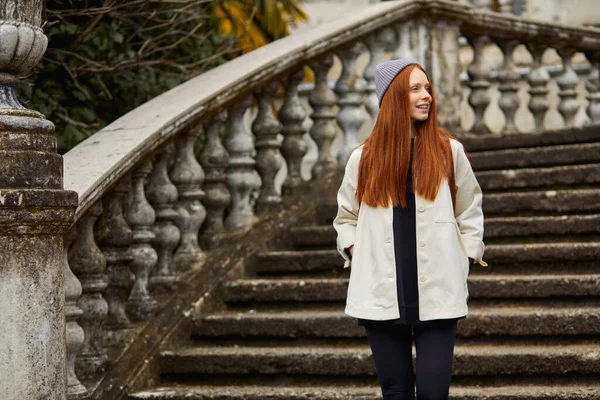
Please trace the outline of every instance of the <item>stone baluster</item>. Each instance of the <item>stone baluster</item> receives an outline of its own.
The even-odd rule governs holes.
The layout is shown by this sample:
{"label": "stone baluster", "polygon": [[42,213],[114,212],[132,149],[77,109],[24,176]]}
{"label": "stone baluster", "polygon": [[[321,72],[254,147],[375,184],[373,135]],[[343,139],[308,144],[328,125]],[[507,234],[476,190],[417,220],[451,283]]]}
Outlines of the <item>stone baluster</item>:
{"label": "stone baluster", "polygon": [[333,64],[333,55],[328,54],[320,58],[309,63],[315,75],[315,84],[314,89],[310,95],[309,102],[313,110],[311,117],[313,124],[309,132],[311,137],[316,143],[318,147],[318,159],[312,169],[312,173],[313,179],[320,179],[333,174],[336,169],[336,163],[332,153],[332,143],[336,135],[336,122],[335,124],[336,112],[335,107],[337,99],[333,91],[328,87],[327,76],[329,70]]}
{"label": "stone baluster", "polygon": [[206,128],[207,134],[207,139],[199,158],[200,162],[206,173],[206,177],[204,183],[204,189],[206,193],[204,201],[207,211],[207,215],[205,225],[202,234],[202,243],[206,248],[211,249],[215,247],[225,235],[226,231],[224,225],[224,213],[226,208],[230,203],[231,197],[226,184],[227,177],[226,173],[229,163],[229,156],[224,146],[223,146],[219,135],[222,128],[227,119],[227,115],[224,111],[213,117]]}
{"label": "stone baluster", "polygon": [[130,266],[135,275],[135,280],[128,299],[127,308],[128,314],[133,321],[146,321],[151,317],[155,301],[148,291],[149,276],[157,261],[157,253],[150,243],[156,238],[152,228],[155,221],[155,212],[146,199],[144,187],[144,181],[152,169],[152,163],[146,159],[133,174],[132,188],[128,195],[125,219],[132,231],[133,244],[130,249],[133,260]]}
{"label": "stone baluster", "polygon": [[586,55],[591,65],[590,74],[586,83],[586,88],[588,92],[587,99],[589,103],[586,112],[592,123],[596,123],[600,122],[600,72],[599,68],[600,64],[600,50],[595,52],[588,52]]}
{"label": "stone baluster", "polygon": [[84,340],[84,332],[78,322],[83,313],[82,309],[76,305],[81,296],[82,292],[82,286],[80,282],[71,270],[68,259],[68,250],[78,234],[77,229],[71,228],[65,238],[64,267],[65,307],[67,348],[67,395],[70,400],[83,398],[86,392],[86,388],[82,385],[77,376],[75,369],[75,362],[83,346]]}
{"label": "stone baluster", "polygon": [[542,57],[547,47],[541,44],[526,44],[533,58],[533,63],[528,78],[530,99],[528,107],[534,116],[535,124],[535,131],[543,130],[544,126],[544,118],[550,106],[550,102],[548,98],[548,90],[547,85],[550,80],[549,72],[542,65]]}
{"label": "stone baluster", "polygon": [[366,83],[362,77],[358,76],[356,69],[356,61],[362,50],[363,46],[361,42],[356,42],[352,45],[337,49],[336,53],[342,62],[343,69],[342,74],[335,86],[334,90],[338,97],[338,102],[339,112],[337,116],[337,121],[344,133],[344,146],[338,157],[338,162],[344,166],[348,158],[353,149],[359,145],[358,132],[365,120],[363,108],[363,95]]}
{"label": "stone baluster", "polygon": [[299,187],[304,181],[301,175],[301,165],[302,159],[307,151],[307,145],[303,138],[305,131],[303,124],[307,114],[302,105],[298,93],[298,86],[304,78],[304,70],[301,69],[290,74],[287,80],[285,100],[279,112],[279,118],[282,124],[281,132],[284,138],[281,149],[282,154],[287,163],[287,176],[282,186],[283,193],[290,192]]}
{"label": "stone baluster", "polygon": [[0,398],[5,399],[65,399],[67,395],[65,296],[64,287],[64,236],[72,223],[77,203],[77,193],[63,190],[63,159],[56,151],[57,145],[53,124],[37,111],[27,109],[20,104],[16,94],[20,76],[28,75],[44,54],[48,41],[41,28],[43,2],[26,0],[0,1],[0,302]]}
{"label": "stone baluster", "polygon": [[126,313],[127,301],[131,291],[134,278],[129,266],[133,260],[129,249],[132,243],[132,232],[125,219],[123,214],[124,198],[130,189],[131,179],[128,175],[123,177],[112,191],[103,198],[104,209],[99,221],[97,229],[97,237],[98,243],[106,258],[108,281],[106,295],[108,306],[107,332],[105,334],[105,345],[111,347],[122,347],[129,343],[133,338],[135,334],[132,324]]}
{"label": "stone baluster", "polygon": [[146,187],[146,196],[155,211],[156,218],[152,229],[155,235],[155,239],[152,243],[158,255],[157,265],[150,277],[151,290],[172,291],[176,286],[178,279],[173,269],[172,260],[173,253],[180,240],[180,231],[174,222],[178,218],[178,214],[173,208],[178,199],[177,187],[171,182],[168,173],[168,161],[175,151],[170,143],[161,148],[156,155],[155,164]]}
{"label": "stone baluster", "polygon": [[573,56],[576,51],[574,47],[563,47],[558,49],[559,54],[563,60],[563,72],[560,77],[558,77],[556,81],[560,89],[558,93],[560,100],[558,107],[558,110],[563,117],[566,126],[571,127],[575,125],[575,118],[578,112],[580,105],[577,96],[576,87],[578,83],[579,79],[576,72],[573,69],[571,65]]}
{"label": "stone baluster", "polygon": [[467,37],[473,48],[474,54],[473,63],[469,66],[467,70],[470,80],[468,84],[471,90],[468,100],[474,112],[475,121],[471,131],[481,134],[491,132],[485,123],[484,116],[485,111],[490,103],[490,96],[488,92],[490,85],[490,73],[488,65],[487,67],[483,55],[483,51],[485,47],[490,41],[489,37],[485,36]]}
{"label": "stone baluster", "polygon": [[507,14],[513,14],[514,6],[514,0],[499,0],[498,3],[499,12]]}
{"label": "stone baluster", "polygon": [[177,272],[182,272],[201,267],[205,263],[206,256],[200,247],[198,241],[198,233],[206,217],[206,210],[200,201],[206,196],[200,185],[204,180],[204,172],[196,159],[194,147],[198,137],[202,132],[201,127],[197,126],[181,135],[176,141],[177,152],[175,162],[170,172],[170,179],[176,187],[179,195],[179,199],[175,208],[178,215],[176,222],[181,234],[180,242],[173,257],[174,266]]}
{"label": "stone baluster", "polygon": [[412,34],[416,29],[416,25],[414,21],[403,21],[395,26],[396,38],[396,49],[393,55],[393,59],[403,59],[408,60],[417,61],[417,58],[413,48]]}
{"label": "stone baluster", "polygon": [[519,42],[515,40],[503,40],[498,43],[504,54],[504,60],[502,68],[498,76],[499,84],[498,88],[501,94],[499,105],[503,112],[506,120],[503,130],[504,133],[516,133],[518,130],[515,124],[515,114],[519,106],[519,99],[518,95],[520,76],[513,59],[513,53],[515,48]]}
{"label": "stone baluster", "polygon": [[229,132],[225,141],[225,146],[230,158],[227,173],[227,183],[231,198],[231,210],[225,221],[225,230],[230,231],[239,231],[249,229],[257,221],[251,201],[252,192],[259,189],[261,185],[261,180],[255,168],[256,163],[254,159],[255,153],[253,137],[244,124],[244,115],[252,103],[252,96],[247,96],[230,110]]}
{"label": "stone baluster", "polygon": [[256,159],[256,167],[260,175],[262,183],[260,194],[257,200],[256,206],[259,211],[266,210],[269,206],[281,203],[281,198],[275,187],[275,177],[282,164],[280,152],[280,143],[277,137],[281,130],[281,124],[276,117],[273,108],[273,100],[278,91],[279,86],[277,82],[271,82],[264,87],[260,92],[258,96],[259,100],[259,111],[257,116],[252,125],[252,130],[257,139],[255,146],[257,150]]}
{"label": "stone baluster", "polygon": [[379,111],[379,106],[378,99],[376,94],[375,79],[374,80],[376,66],[381,63],[385,62],[385,48],[394,42],[393,30],[389,29],[383,29],[375,33],[368,36],[365,41],[370,53],[370,61],[366,68],[363,75],[366,81],[365,98],[365,106],[371,117],[374,125]]}
{"label": "stone baluster", "polygon": [[107,287],[108,280],[106,276],[106,258],[96,243],[94,235],[94,226],[97,219],[102,213],[102,203],[98,201],[92,205],[77,223],[75,239],[68,252],[68,261],[72,271],[78,277],[82,287],[82,293],[77,305],[84,311],[79,321],[84,333],[84,340],[83,347],[76,360],[76,371],[79,378],[89,379],[96,376],[105,370],[108,364],[108,358],[103,346],[103,333],[108,311],[108,306],[103,296]]}

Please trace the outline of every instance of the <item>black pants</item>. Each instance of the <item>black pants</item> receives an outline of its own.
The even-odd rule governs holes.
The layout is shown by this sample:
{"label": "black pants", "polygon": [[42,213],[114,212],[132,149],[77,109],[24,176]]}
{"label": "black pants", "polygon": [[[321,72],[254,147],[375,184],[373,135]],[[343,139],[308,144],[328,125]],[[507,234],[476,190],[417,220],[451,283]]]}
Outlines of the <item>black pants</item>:
{"label": "black pants", "polygon": [[447,400],[451,377],[453,355],[456,333],[457,319],[450,320],[438,320],[412,325],[371,324],[365,326],[370,347],[372,351],[380,384],[382,389],[384,400],[415,400],[415,377],[412,360],[412,334],[414,328],[414,339],[416,350],[416,382],[417,400]]}

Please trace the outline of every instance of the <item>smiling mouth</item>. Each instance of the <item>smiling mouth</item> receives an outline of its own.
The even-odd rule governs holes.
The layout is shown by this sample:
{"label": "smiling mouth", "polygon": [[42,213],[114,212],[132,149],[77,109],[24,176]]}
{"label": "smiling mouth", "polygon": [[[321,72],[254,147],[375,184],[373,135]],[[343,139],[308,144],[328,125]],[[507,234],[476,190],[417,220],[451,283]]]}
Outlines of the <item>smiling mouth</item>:
{"label": "smiling mouth", "polygon": [[415,107],[421,110],[426,111],[429,109],[429,105],[418,105]]}

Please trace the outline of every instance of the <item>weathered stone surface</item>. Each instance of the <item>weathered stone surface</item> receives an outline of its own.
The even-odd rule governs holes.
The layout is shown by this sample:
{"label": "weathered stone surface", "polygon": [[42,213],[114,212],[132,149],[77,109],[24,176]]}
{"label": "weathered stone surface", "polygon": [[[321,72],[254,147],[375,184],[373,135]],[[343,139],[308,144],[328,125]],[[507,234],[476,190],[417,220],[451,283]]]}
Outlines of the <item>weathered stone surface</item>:
{"label": "weathered stone surface", "polygon": [[472,308],[467,318],[459,322],[457,334],[462,337],[477,336],[483,335],[488,336],[513,336],[576,335],[598,335],[600,331],[600,309],[596,307],[541,307],[525,303],[524,306],[490,307]]}
{"label": "weathered stone surface", "polygon": [[[517,307],[512,304],[493,306],[470,306],[468,317],[459,322],[457,335],[461,337],[498,335],[502,336],[575,335],[600,335],[600,308],[573,305],[562,307],[543,306],[538,303],[524,301]],[[364,328],[357,325],[356,319],[343,314],[343,305],[323,311],[291,311],[227,312],[194,319],[194,335],[200,337],[236,336],[267,337],[323,337],[356,338],[366,337]]]}
{"label": "weathered stone surface", "polygon": [[375,370],[370,349],[366,345],[351,345],[340,347],[327,347],[319,345],[297,347],[291,346],[264,347],[260,346],[253,347],[239,346],[215,347],[198,347],[164,351],[161,354],[161,368],[164,373],[179,374],[185,373],[220,374],[270,374],[347,375],[375,375]]}
{"label": "weathered stone surface", "polygon": [[194,320],[194,336],[242,336],[265,337],[366,337],[364,328],[358,326],[355,319],[347,316],[341,311],[343,307],[339,306],[337,311],[293,311],[271,312],[230,312],[211,315]]}
{"label": "weathered stone surface", "polygon": [[544,168],[531,168],[485,171],[480,171],[476,173],[477,179],[483,191],[494,190],[520,188],[529,188],[552,187],[556,185],[571,185],[596,184],[600,182],[600,164],[589,164],[585,165],[564,166]]}
{"label": "weathered stone surface", "polygon": [[551,262],[581,260],[598,260],[600,257],[600,243],[596,242],[585,243],[579,242],[574,243],[550,243],[528,244],[494,245],[490,245],[486,247],[484,259],[491,265],[494,261],[503,263],[512,262]]}
{"label": "weathered stone surface", "polygon": [[230,302],[268,302],[291,301],[340,301],[345,299],[347,291],[348,279],[245,279],[226,282],[222,287],[222,294],[225,301]]}
{"label": "weathered stone surface", "polygon": [[199,400],[229,400],[234,399],[257,400],[325,400],[346,399],[375,400],[381,398],[379,387],[374,385],[362,387],[340,386],[313,386],[309,387],[277,386],[236,386],[221,387],[202,386],[186,387],[179,386],[175,388],[167,387],[135,394],[130,396],[130,400],[187,400],[191,398]]}
{"label": "weathered stone surface", "polygon": [[489,275],[471,275],[468,280],[470,299],[528,298],[573,297],[583,297],[590,296],[594,297],[600,295],[600,275],[594,274],[574,274],[518,275],[498,274],[493,272]]}
{"label": "weathered stone surface", "polygon": [[589,163],[600,161],[600,143],[584,143],[582,144],[569,144],[535,148],[523,148],[499,150],[486,151],[470,153],[469,157],[474,170],[486,170],[510,168],[519,168],[539,166],[550,166]]}
{"label": "weathered stone surface", "polygon": [[[0,235],[0,327],[0,389],[1,397],[8,400],[35,399],[62,400],[66,398],[67,377],[66,368],[65,304],[63,274],[64,252],[62,235],[26,236],[13,235],[9,236]],[[0,206],[0,211],[6,210]]]}
{"label": "weathered stone surface", "polygon": [[37,26],[41,25],[41,15],[44,1],[40,0],[18,1],[12,0],[5,1],[2,7],[0,7],[0,20],[10,20],[23,22]]}
{"label": "weathered stone surface", "polygon": [[523,148],[541,146],[583,143],[595,142],[600,141],[600,130],[593,125],[576,128],[570,128],[534,133],[529,133],[525,135],[500,135],[496,134],[482,135],[467,134],[459,135],[459,139],[470,154],[479,151],[516,148]]}
{"label": "weathered stone surface", "polygon": [[[0,157],[1,161],[0,166],[0,187],[5,188],[56,189],[62,189],[62,157],[58,154],[42,152],[20,151],[8,151],[0,150]],[[31,175],[31,173],[34,169],[38,173]]]}
{"label": "weathered stone surface", "polygon": [[54,235],[58,232],[64,232],[72,222],[77,201],[76,193],[69,191],[55,190],[21,189],[0,189],[0,235]]}
{"label": "weathered stone surface", "polygon": [[332,225],[328,224],[329,225],[317,226],[295,227],[290,230],[290,235],[295,245],[299,247],[322,246],[327,245],[335,247],[336,239],[337,235]]}
{"label": "weathered stone surface", "polygon": [[[222,386],[185,386],[181,385],[159,388],[149,391],[134,394],[129,397],[133,400],[188,400],[192,398],[198,400],[235,400],[239,399],[250,400],[330,400],[344,399],[377,400],[381,399],[380,389],[374,385],[365,385],[361,387],[354,387],[350,385],[338,386],[312,386],[308,388],[302,386],[278,385],[274,384],[270,386],[242,385]],[[451,387],[449,399],[454,400],[600,400],[600,387],[582,387],[574,383],[573,385],[531,386],[462,387]]]}
{"label": "weathered stone surface", "polygon": [[305,251],[278,251],[261,253],[256,256],[253,262],[255,271],[261,273],[281,271],[291,272],[296,271],[327,270],[343,266],[343,259],[337,250],[309,250]]}
{"label": "weathered stone surface", "polygon": [[584,189],[580,190],[553,190],[530,192],[521,192],[503,193],[484,195],[483,210],[487,216],[498,215],[498,214],[507,215],[518,213],[576,212],[593,211],[600,211],[600,202],[597,201],[600,195],[600,190],[596,189]]}
{"label": "weathered stone surface", "polygon": [[[65,276],[66,254],[63,237],[72,222],[77,204],[77,193],[62,190],[62,157],[56,153],[56,140],[52,136],[54,125],[38,112],[24,108],[17,99],[15,89],[19,82],[17,75],[28,73],[38,62],[46,51],[47,39],[40,28],[43,4],[42,0],[27,1],[11,0],[0,2],[0,160],[0,297],[0,398],[8,400],[33,399],[66,400],[68,384],[71,394],[80,394],[85,390],[76,379],[67,380],[67,346],[72,355],[68,360],[70,377],[75,378],[73,371],[74,355],[83,340],[81,330],[74,322],[81,312],[74,304],[81,290],[72,274]],[[65,278],[68,286],[68,304],[65,308]],[[66,335],[67,329],[69,334],[69,344]]]}
{"label": "weathered stone surface", "polygon": [[[200,373],[205,374],[268,374],[345,375],[375,375],[374,363],[368,345],[325,346],[316,344],[311,346],[284,346],[270,347],[255,346],[199,347],[162,351],[161,368],[165,373],[178,374]],[[600,352],[597,345],[569,343],[569,345],[559,344],[540,346],[536,343],[513,345],[457,345],[455,349],[455,357],[453,365],[453,375],[475,375],[536,374],[600,374]]]}
{"label": "weathered stone surface", "polygon": [[[519,275],[500,274],[492,267],[484,274],[476,268],[470,275],[468,279],[470,299],[523,298],[566,297],[600,296],[600,275],[591,273],[587,274],[539,274]],[[348,279],[339,278],[329,279],[246,279],[231,281],[224,284],[222,290],[224,300],[231,303],[240,303],[244,302],[257,303],[344,301],[346,298]]]}
{"label": "weathered stone surface", "polygon": [[494,217],[485,219],[485,233],[484,240],[489,238],[542,235],[557,235],[587,233],[596,233],[600,232],[600,214],[593,214],[591,215],[572,215],[550,216],[520,217]]}

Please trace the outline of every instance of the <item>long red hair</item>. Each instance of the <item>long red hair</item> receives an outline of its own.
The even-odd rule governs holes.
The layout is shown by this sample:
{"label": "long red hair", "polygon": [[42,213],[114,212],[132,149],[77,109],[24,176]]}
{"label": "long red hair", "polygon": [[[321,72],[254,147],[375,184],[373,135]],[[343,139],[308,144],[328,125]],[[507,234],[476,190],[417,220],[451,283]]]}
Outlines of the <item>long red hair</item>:
{"label": "long red hair", "polygon": [[[397,206],[406,207],[406,193],[407,175],[410,159],[412,121],[410,115],[409,93],[410,89],[410,74],[416,67],[426,74],[431,86],[431,80],[424,69],[420,65],[413,64],[403,69],[391,83],[382,101],[376,123],[370,136],[364,143],[360,161],[356,196],[358,201],[374,207],[379,206],[384,207]],[[427,200],[433,201],[444,178],[448,179],[453,190],[454,181],[452,153],[449,140],[452,136],[444,130],[438,127],[435,97],[431,88],[431,101],[429,115],[425,121],[416,121],[412,168],[413,191]]]}

